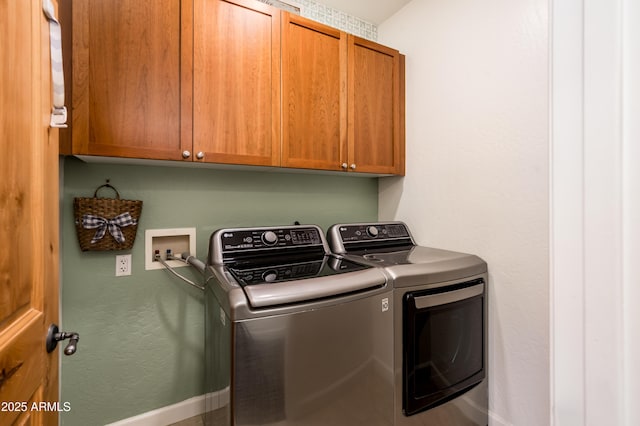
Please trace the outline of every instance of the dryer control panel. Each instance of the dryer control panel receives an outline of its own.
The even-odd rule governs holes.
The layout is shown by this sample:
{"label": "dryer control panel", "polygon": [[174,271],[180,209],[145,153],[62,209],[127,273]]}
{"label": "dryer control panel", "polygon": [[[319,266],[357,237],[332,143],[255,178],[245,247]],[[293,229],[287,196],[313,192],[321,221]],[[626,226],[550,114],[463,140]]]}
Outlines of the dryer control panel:
{"label": "dryer control panel", "polygon": [[403,222],[384,222],[382,223],[370,223],[338,224],[331,227],[328,234],[328,238],[331,250],[335,253],[345,253],[356,248],[360,249],[365,246],[370,247],[377,247],[391,244],[396,245],[415,245],[407,227]]}
{"label": "dryer control panel", "polygon": [[358,241],[363,241],[375,239],[385,239],[408,238],[409,234],[406,225],[394,223],[395,224],[369,224],[347,225],[340,226],[339,229],[340,236],[343,242]]}

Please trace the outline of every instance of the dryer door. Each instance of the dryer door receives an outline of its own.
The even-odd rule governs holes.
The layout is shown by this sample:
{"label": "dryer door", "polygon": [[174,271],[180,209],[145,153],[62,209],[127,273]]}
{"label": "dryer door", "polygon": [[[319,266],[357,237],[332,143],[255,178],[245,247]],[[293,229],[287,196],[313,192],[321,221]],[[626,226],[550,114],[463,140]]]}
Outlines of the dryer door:
{"label": "dryer door", "polygon": [[469,389],[483,380],[485,376],[484,341],[484,281],[479,279],[457,285],[406,293],[404,297],[403,340],[403,412],[408,416],[430,408],[445,402]]}

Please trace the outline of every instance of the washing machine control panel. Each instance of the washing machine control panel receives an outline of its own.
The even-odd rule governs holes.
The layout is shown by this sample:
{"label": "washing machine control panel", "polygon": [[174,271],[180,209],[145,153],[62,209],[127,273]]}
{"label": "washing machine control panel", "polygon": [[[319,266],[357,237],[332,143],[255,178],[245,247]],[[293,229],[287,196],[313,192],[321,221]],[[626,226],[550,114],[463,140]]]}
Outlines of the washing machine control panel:
{"label": "washing machine control panel", "polygon": [[227,230],[221,234],[220,238],[223,251],[238,251],[277,248],[323,246],[323,240],[320,232],[317,227],[303,227],[271,228],[251,228],[231,230]]}

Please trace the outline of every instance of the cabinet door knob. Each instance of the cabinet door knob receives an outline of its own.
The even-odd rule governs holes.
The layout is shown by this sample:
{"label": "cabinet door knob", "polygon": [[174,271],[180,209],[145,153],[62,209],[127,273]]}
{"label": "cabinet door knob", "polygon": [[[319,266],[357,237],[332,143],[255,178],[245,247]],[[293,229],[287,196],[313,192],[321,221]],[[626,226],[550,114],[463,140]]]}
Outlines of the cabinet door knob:
{"label": "cabinet door knob", "polygon": [[202,151],[198,152],[196,155],[197,159],[203,159],[205,155],[204,154]]}
{"label": "cabinet door knob", "polygon": [[183,158],[185,158],[185,159],[190,157],[191,155],[190,151],[186,150],[182,153]]}
{"label": "cabinet door knob", "polygon": [[347,163],[342,163],[341,166],[345,171],[348,167]]}
{"label": "cabinet door knob", "polygon": [[351,170],[355,170],[356,168],[356,164],[354,163],[349,166]]}

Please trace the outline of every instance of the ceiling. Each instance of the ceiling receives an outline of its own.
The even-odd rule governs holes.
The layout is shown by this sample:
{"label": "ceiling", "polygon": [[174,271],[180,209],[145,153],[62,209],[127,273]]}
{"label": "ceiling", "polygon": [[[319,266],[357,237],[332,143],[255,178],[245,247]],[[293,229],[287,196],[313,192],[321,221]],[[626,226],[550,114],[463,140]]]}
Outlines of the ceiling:
{"label": "ceiling", "polygon": [[377,25],[384,21],[411,1],[411,0],[325,0],[318,0],[318,2],[362,19]]}

